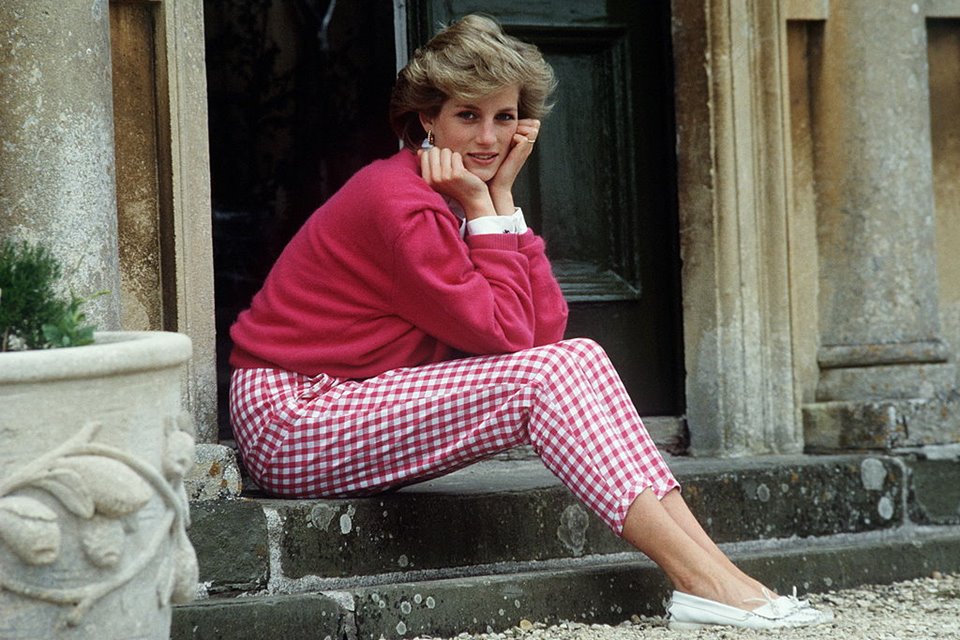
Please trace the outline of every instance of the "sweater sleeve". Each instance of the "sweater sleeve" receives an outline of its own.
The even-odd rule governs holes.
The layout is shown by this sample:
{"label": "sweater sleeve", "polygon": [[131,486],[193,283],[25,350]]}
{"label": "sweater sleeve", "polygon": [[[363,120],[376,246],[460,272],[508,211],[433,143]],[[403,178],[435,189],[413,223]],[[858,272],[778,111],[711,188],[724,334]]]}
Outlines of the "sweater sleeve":
{"label": "sweater sleeve", "polygon": [[533,292],[531,288],[529,259],[518,248],[518,236],[514,234],[490,234],[470,236],[463,242],[453,218],[430,209],[414,213],[396,240],[393,252],[394,304],[399,314],[412,324],[457,350],[474,355],[511,352],[532,347],[534,343],[536,318]]}
{"label": "sweater sleeve", "polygon": [[536,312],[536,321],[534,329],[534,346],[556,342],[563,339],[568,317],[568,306],[555,277],[550,263],[545,253],[545,243],[542,238],[528,230],[517,237],[519,249],[527,258],[529,266],[529,276],[534,305]]}

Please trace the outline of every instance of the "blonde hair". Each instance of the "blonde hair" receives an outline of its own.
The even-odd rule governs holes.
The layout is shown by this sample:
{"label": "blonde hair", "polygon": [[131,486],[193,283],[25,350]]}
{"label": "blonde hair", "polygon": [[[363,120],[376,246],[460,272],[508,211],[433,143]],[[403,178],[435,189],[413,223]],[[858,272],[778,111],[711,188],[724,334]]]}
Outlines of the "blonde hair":
{"label": "blonde hair", "polygon": [[415,52],[413,57],[399,73],[391,98],[389,115],[391,126],[407,147],[416,148],[425,135],[419,119],[420,112],[436,117],[445,101],[452,97],[467,101],[477,99],[516,84],[519,88],[518,118],[544,118],[553,106],[547,102],[556,86],[554,72],[537,47],[505,34],[497,22],[486,16],[470,14],[448,26]]}

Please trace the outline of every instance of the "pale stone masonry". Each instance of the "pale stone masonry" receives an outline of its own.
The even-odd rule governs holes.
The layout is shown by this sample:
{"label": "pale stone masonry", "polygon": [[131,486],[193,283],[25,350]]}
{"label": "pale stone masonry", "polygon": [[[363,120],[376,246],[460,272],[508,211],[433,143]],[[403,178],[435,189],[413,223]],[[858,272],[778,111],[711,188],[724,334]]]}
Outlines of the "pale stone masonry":
{"label": "pale stone masonry", "polygon": [[919,3],[848,0],[832,3],[829,19],[825,23],[812,79],[814,144],[819,244],[819,375],[814,403],[806,405],[807,445],[827,448],[914,445],[957,438],[958,406],[950,396],[958,376],[949,348],[942,337],[938,300],[933,179],[926,18]]}
{"label": "pale stone masonry", "polygon": [[60,258],[67,274],[70,289],[79,296],[91,296],[100,291],[110,292],[89,302],[90,315],[103,330],[120,329],[120,268],[118,254],[110,39],[107,0],[6,0],[0,4],[0,178],[0,237],[14,237],[35,242],[42,241]]}

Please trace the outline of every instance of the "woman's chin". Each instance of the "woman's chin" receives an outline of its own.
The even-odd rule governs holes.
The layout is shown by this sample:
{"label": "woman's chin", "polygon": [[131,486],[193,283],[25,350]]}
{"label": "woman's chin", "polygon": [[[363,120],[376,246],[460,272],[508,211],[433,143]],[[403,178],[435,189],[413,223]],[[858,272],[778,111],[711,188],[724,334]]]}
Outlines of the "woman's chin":
{"label": "woman's chin", "polygon": [[485,167],[473,167],[468,169],[468,171],[479,178],[486,183],[493,179],[496,174],[497,168]]}

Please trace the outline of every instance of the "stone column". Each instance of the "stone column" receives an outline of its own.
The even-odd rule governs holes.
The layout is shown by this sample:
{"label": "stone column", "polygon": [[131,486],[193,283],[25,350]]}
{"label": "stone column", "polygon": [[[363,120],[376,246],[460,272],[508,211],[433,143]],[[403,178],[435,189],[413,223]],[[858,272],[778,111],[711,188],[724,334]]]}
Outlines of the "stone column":
{"label": "stone column", "polygon": [[0,228],[0,237],[43,243],[62,261],[68,288],[81,297],[108,290],[84,308],[100,330],[119,329],[120,289],[116,214],[114,144],[108,0],[3,0],[0,4]]}
{"label": "stone column", "polygon": [[781,86],[785,36],[779,3],[729,0],[702,3],[673,0],[672,17],[677,111],[678,187],[681,247],[687,412],[692,452],[698,456],[735,456],[797,452],[804,448],[794,381],[789,287],[786,166],[788,149],[784,117],[786,96]]}
{"label": "stone column", "polygon": [[815,448],[895,446],[936,438],[936,426],[922,423],[953,386],[955,367],[946,363],[948,349],[941,339],[933,229],[933,195],[925,19],[918,2],[907,0],[846,0],[830,4],[814,85],[814,119],[818,200],[820,374],[816,404],[805,407],[806,444]]}

